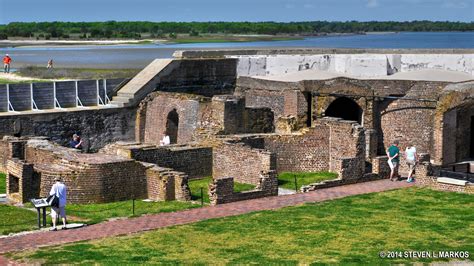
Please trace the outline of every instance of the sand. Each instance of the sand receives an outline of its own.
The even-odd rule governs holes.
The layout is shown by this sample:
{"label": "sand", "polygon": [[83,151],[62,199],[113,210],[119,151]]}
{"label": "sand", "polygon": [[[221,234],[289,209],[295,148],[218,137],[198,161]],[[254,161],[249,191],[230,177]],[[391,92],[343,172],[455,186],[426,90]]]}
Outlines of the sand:
{"label": "sand", "polygon": [[400,72],[390,76],[362,77],[358,77],[346,74],[316,70],[306,70],[288,74],[268,76],[254,76],[254,78],[270,80],[293,82],[304,80],[325,80],[340,77],[344,77],[356,79],[366,79],[371,80],[375,79],[388,80],[411,80],[434,81],[459,82],[474,80],[474,76],[467,73],[462,72],[443,70],[429,69],[427,70],[422,70],[406,72]]}

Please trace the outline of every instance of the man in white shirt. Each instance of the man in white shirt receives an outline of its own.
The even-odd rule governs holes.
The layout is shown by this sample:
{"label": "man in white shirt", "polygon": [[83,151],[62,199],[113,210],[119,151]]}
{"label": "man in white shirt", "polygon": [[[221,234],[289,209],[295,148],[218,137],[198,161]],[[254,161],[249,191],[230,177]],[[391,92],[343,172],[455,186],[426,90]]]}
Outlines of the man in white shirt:
{"label": "man in white shirt", "polygon": [[409,172],[407,182],[408,182],[410,183],[414,181],[412,177],[415,167],[416,164],[418,160],[416,149],[410,142],[405,151],[405,153],[406,161],[409,168]]}
{"label": "man in white shirt", "polygon": [[66,213],[65,215],[66,198],[67,190],[65,185],[61,182],[61,178],[59,177],[54,178],[55,184],[53,185],[49,194],[52,195],[56,195],[59,199],[59,207],[51,207],[51,213],[53,225],[53,227],[50,231],[57,231],[56,222],[58,215],[61,216],[63,224],[63,228],[61,229],[67,229],[66,224]]}
{"label": "man in white shirt", "polygon": [[163,146],[170,145],[170,138],[167,134],[165,130],[163,133],[164,137],[163,138],[160,142],[160,146]]}

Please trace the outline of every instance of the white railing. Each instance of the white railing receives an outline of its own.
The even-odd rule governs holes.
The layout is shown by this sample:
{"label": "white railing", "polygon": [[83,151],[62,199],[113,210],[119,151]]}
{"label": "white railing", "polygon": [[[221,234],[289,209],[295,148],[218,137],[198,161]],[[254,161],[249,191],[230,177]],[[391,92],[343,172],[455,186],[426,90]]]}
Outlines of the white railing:
{"label": "white railing", "polygon": [[[30,102],[22,102],[21,106],[26,105],[27,110],[40,111],[47,109],[64,109],[65,102],[58,99],[58,92],[57,81],[53,82],[52,83],[52,100],[50,96],[41,95],[35,87],[34,83],[29,83],[29,92],[26,93],[24,100]],[[95,101],[97,106],[106,107],[114,106],[107,94],[107,79],[102,80],[96,80],[96,93],[92,92],[91,97],[96,97]],[[81,88],[77,79],[74,83],[74,88],[69,88],[70,92],[66,92],[74,95],[75,99],[72,107],[81,108],[88,108],[83,104],[85,103],[90,105],[91,99],[93,102],[93,98],[87,99],[86,103],[84,97],[90,98],[87,96],[80,96]],[[16,100],[12,100],[11,96],[12,88],[10,84],[6,84],[6,98],[7,108],[2,110],[9,112],[18,112],[18,109],[22,109],[17,105]],[[42,103],[46,101],[52,102],[54,105],[45,107],[40,104],[40,108],[38,105],[40,102],[36,103],[40,98]],[[22,87],[22,90],[26,90],[26,87]],[[48,93],[51,93],[50,89]]]}

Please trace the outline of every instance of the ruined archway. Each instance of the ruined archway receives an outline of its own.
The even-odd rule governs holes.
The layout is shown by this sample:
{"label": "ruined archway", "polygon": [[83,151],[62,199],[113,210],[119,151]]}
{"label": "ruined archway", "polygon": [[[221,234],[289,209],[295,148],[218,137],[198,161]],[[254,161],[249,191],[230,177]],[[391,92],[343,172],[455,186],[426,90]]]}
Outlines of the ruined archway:
{"label": "ruined archway", "polygon": [[176,110],[177,109],[173,109],[173,110],[169,112],[167,116],[166,129],[166,133],[169,135],[171,144],[176,144],[178,139],[179,116],[179,115]]}
{"label": "ruined archway", "polygon": [[349,98],[345,97],[339,97],[330,104],[323,115],[331,117],[337,117],[346,120],[356,121],[360,124],[362,124],[362,117],[363,111],[361,107],[353,100]]}

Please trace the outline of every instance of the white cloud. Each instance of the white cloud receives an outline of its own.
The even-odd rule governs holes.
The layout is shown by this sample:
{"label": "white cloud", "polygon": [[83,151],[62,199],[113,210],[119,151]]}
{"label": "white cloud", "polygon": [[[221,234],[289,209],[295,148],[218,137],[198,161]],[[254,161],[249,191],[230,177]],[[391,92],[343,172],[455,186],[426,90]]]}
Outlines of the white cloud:
{"label": "white cloud", "polygon": [[378,0],[368,0],[367,3],[366,7],[367,6],[369,8],[373,8],[377,7],[379,3],[378,4]]}
{"label": "white cloud", "polygon": [[469,6],[465,1],[455,0],[447,0],[443,1],[442,7],[447,8],[462,8],[460,9],[467,8]]}

